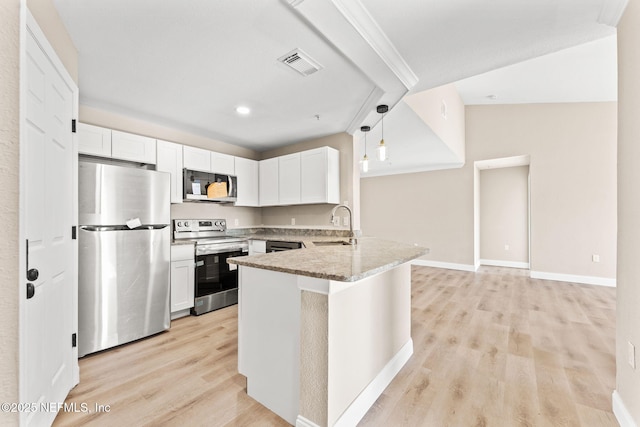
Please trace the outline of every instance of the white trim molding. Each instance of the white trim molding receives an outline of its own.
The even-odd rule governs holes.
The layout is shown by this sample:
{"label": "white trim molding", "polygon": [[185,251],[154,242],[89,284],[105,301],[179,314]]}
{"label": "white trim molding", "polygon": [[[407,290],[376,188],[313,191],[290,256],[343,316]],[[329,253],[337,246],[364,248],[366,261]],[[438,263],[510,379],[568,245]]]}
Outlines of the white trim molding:
{"label": "white trim molding", "polygon": [[621,427],[638,427],[638,426],[633,419],[630,413],[624,404],[617,390],[614,390],[612,394],[612,410],[617,420]]}
{"label": "white trim molding", "polygon": [[297,416],[295,427],[320,427],[319,425],[304,417],[300,415]]}
{"label": "white trim molding", "polygon": [[480,259],[479,261],[480,265],[504,267],[512,268],[529,269],[531,265],[527,262],[510,261],[498,260],[494,260]]}
{"label": "white trim molding", "polygon": [[536,279],[559,281],[568,282],[591,285],[595,285],[611,287],[616,287],[616,278],[608,278],[593,276],[585,276],[568,274],[534,271],[530,271],[530,277]]}
{"label": "white trim molding", "polygon": [[[413,353],[413,342],[411,337],[396,354],[355,399],[337,420],[334,425],[336,427],[346,427],[355,426],[364,416],[410,358]],[[296,419],[296,427],[320,427],[319,425],[299,414]]]}
{"label": "white trim molding", "polygon": [[356,398],[338,419],[334,425],[336,427],[348,427],[355,426],[364,416],[410,358],[413,353],[413,340],[410,338],[389,362],[385,366],[378,374]]}
{"label": "white trim molding", "polygon": [[420,259],[416,259],[411,261],[412,265],[425,266],[439,268],[464,271],[473,272],[477,270],[475,266],[470,264],[461,264],[444,262]]}
{"label": "white trim molding", "polygon": [[416,85],[419,79],[401,55],[383,30],[360,1],[356,0],[332,0],[335,6],[345,18],[377,54],[408,90],[412,88]]}

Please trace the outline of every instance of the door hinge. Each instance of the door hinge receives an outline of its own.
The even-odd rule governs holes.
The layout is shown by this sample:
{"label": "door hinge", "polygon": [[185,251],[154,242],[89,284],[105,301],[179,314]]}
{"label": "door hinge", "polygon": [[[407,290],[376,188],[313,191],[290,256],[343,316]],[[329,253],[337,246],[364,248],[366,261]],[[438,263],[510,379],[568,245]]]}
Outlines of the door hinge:
{"label": "door hinge", "polygon": [[72,335],[72,347],[77,347],[77,335],[78,334],[74,333]]}
{"label": "door hinge", "polygon": [[72,133],[76,133],[76,119],[72,119]]}
{"label": "door hinge", "polygon": [[72,240],[76,240],[77,238],[77,228],[76,226],[72,226],[72,237],[71,235]]}

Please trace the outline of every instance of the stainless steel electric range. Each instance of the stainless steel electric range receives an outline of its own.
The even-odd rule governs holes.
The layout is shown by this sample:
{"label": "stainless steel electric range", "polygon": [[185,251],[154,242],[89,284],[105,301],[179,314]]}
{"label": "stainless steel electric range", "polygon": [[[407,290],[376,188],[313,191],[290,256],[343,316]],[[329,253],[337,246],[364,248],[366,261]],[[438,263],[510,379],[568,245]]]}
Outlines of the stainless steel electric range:
{"label": "stainless steel electric range", "polygon": [[227,258],[248,255],[248,242],[246,238],[227,236],[226,231],[226,221],[222,219],[175,219],[174,224],[174,241],[191,241],[195,243],[195,299],[192,314],[198,315],[238,303],[238,279],[236,266],[227,264]]}

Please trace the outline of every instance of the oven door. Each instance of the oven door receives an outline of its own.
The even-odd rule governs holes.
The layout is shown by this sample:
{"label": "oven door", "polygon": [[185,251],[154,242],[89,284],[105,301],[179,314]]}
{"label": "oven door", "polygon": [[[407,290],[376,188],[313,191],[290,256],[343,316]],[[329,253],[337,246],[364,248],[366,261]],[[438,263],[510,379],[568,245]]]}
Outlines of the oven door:
{"label": "oven door", "polygon": [[202,254],[196,256],[195,287],[195,298],[202,297],[208,295],[227,291],[238,288],[238,273],[236,268],[232,270],[227,262],[227,258],[236,257],[246,255],[245,251],[241,250],[234,250],[234,251],[212,254]]}

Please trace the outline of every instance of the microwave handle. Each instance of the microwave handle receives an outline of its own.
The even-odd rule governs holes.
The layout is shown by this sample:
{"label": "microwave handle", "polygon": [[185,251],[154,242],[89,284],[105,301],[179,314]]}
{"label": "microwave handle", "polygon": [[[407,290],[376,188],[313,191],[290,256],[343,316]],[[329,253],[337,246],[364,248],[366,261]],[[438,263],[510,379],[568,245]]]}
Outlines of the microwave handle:
{"label": "microwave handle", "polygon": [[234,194],[233,181],[232,177],[228,175],[227,177],[228,187],[228,194],[230,195]]}

